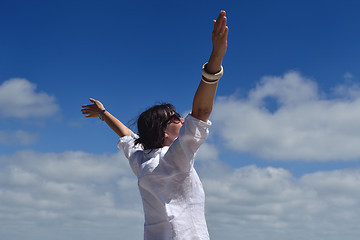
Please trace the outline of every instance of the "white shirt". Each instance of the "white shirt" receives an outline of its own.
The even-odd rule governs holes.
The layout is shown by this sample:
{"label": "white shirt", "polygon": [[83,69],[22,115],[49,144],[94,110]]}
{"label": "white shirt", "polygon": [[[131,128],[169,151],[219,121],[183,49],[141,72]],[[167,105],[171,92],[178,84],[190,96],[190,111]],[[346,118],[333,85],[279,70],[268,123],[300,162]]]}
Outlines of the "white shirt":
{"label": "white shirt", "polygon": [[211,124],[210,120],[206,123],[193,117],[189,114],[185,120],[183,125],[180,130],[178,138],[174,141],[170,147],[165,147],[151,150],[143,150],[141,144],[134,146],[134,141],[138,136],[134,134],[120,138],[118,145],[119,149],[123,149],[133,171],[138,178],[138,184],[143,204],[145,218],[144,231],[144,240],[208,240],[209,236],[205,219],[204,209],[205,195],[202,184],[194,168],[194,158],[200,146],[205,140],[209,133],[208,128]]}

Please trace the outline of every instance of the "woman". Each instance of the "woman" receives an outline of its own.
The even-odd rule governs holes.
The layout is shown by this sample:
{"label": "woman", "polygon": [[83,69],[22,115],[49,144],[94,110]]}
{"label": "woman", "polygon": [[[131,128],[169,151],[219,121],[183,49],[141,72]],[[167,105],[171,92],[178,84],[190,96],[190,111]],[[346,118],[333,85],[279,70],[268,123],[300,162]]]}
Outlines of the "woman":
{"label": "woman", "polygon": [[204,240],[209,238],[204,212],[205,195],[199,178],[194,168],[194,162],[195,154],[208,135],[208,128],[211,124],[208,119],[212,110],[218,82],[223,72],[221,64],[226,51],[228,30],[226,23],[225,11],[221,11],[214,25],[212,36],[213,49],[208,62],[202,68],[202,78],[193,100],[192,112],[183,120],[171,104],[164,104],[153,106],[140,115],[137,122],[139,135],[135,134],[121,122],[109,113],[99,101],[91,99],[92,105],[82,105],[82,113],[88,117],[99,117],[109,125],[120,137],[118,147],[123,150],[133,171],[138,178],[138,184],[143,203],[145,219],[144,232],[144,238],[151,240],[161,240],[180,239],[193,240],[197,239]]}

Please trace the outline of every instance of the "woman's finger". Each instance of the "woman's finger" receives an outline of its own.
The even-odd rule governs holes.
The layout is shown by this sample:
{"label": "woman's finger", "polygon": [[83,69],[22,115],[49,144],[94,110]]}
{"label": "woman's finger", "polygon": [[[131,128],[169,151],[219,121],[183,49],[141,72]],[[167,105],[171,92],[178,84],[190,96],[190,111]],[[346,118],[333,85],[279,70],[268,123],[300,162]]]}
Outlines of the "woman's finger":
{"label": "woman's finger", "polygon": [[82,110],[81,109],[82,114],[89,114],[89,111],[86,109]]}
{"label": "woman's finger", "polygon": [[225,31],[227,18],[224,16],[220,25],[219,32],[219,34],[223,34],[224,32]]}
{"label": "woman's finger", "polygon": [[97,108],[96,104],[92,104],[90,105],[83,105],[82,108],[87,109],[95,110]]}
{"label": "woman's finger", "polygon": [[223,18],[223,15],[224,17],[226,13],[224,12],[226,11],[221,10],[223,11],[220,11],[219,15],[216,21],[217,21],[217,22]]}
{"label": "woman's finger", "polygon": [[224,32],[226,24],[226,22],[225,11],[221,11],[217,19],[217,20],[212,21],[214,22],[214,28],[213,33],[215,34],[219,34],[220,32],[220,35]]}
{"label": "woman's finger", "polygon": [[229,30],[228,26],[226,26],[225,29],[224,33],[224,37],[227,38],[227,37]]}

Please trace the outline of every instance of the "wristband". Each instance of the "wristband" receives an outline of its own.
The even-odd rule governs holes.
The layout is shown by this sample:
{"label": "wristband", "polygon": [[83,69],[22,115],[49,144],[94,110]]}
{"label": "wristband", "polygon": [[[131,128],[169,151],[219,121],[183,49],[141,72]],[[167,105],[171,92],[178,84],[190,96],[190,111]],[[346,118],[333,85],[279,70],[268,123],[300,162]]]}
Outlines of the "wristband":
{"label": "wristband", "polygon": [[106,110],[105,109],[103,110],[99,113],[99,119],[102,121],[104,121],[103,115]]}
{"label": "wristband", "polygon": [[[221,68],[219,72],[214,74],[207,73],[205,70],[205,67],[207,63],[205,63],[202,68],[202,76],[209,80],[218,80],[222,77],[223,73],[223,68],[221,65]],[[204,80],[207,82],[209,81]]]}

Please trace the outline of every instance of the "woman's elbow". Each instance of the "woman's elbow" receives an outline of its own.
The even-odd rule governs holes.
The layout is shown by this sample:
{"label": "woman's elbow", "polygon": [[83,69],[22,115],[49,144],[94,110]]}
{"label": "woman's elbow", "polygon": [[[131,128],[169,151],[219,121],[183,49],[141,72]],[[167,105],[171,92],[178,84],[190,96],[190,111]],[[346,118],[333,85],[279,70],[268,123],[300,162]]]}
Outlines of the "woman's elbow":
{"label": "woman's elbow", "polygon": [[193,109],[191,115],[194,117],[198,119],[206,122],[208,119],[212,111],[212,107],[209,107],[205,108],[197,108]]}

